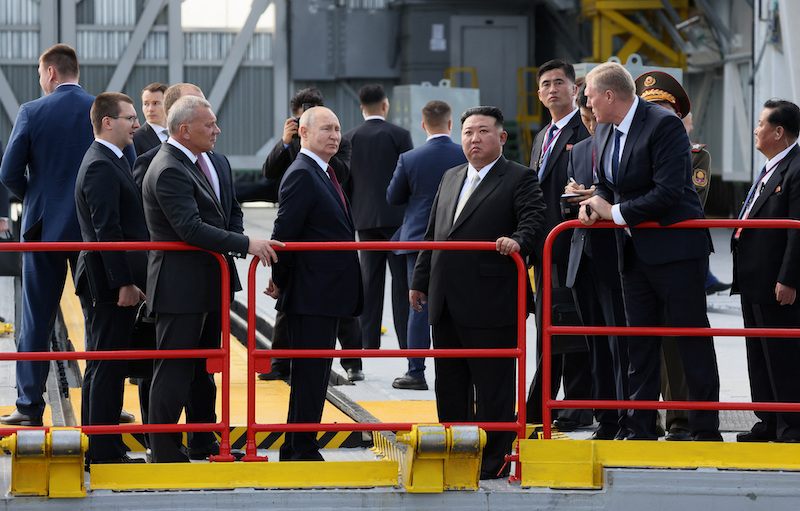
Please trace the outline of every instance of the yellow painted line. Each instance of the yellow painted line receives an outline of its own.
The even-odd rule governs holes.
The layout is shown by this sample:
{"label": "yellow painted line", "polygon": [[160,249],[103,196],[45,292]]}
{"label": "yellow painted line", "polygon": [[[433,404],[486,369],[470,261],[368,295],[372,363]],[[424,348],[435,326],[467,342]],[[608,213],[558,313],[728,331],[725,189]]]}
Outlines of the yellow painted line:
{"label": "yellow painted line", "polygon": [[382,422],[404,422],[427,423],[438,423],[438,415],[435,401],[398,401],[360,401],[357,403]]}
{"label": "yellow painted line", "polygon": [[522,487],[580,488],[601,488],[603,484],[603,467],[608,466],[659,468],[691,468],[706,467],[724,469],[757,470],[800,470],[800,445],[794,444],[697,442],[619,441],[565,440],[556,442],[536,440],[522,440],[520,444],[520,459],[522,467]]}
{"label": "yellow painted line", "polygon": [[115,464],[93,465],[91,471],[91,488],[115,490],[160,489],[203,489],[252,487],[261,488],[281,488],[340,487],[344,488],[365,487],[390,487],[398,485],[398,463],[391,461],[366,461],[360,462],[266,462],[155,464]]}

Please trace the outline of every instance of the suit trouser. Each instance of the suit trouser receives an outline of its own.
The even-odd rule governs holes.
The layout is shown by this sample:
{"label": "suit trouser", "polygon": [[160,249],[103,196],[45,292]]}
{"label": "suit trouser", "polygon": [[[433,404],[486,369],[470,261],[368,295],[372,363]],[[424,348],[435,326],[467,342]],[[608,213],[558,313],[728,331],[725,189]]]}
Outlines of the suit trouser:
{"label": "suit trouser", "polygon": [[[291,385],[287,423],[320,423],[322,415],[330,373],[332,359],[292,359]],[[286,313],[291,346],[295,349],[330,349],[334,348],[339,319],[334,317],[311,316]],[[284,443],[280,449],[280,461],[303,460],[322,460],[315,432],[287,432]]]}
{"label": "suit trouser", "polygon": [[[662,354],[661,392],[665,401],[688,401],[688,388],[682,362],[675,337],[663,337],[661,346]],[[665,430],[678,429],[689,430],[689,410],[666,410]]]}
{"label": "suit trouser", "polygon": [[[514,358],[480,358],[476,359],[454,358],[437,358],[435,359],[436,375],[435,390],[439,422],[490,421],[515,421],[515,394],[516,371]],[[515,324],[489,328],[468,327],[456,322],[445,303],[439,321],[433,327],[433,348],[443,349],[482,348],[514,348],[517,344]],[[484,450],[481,472],[496,474],[505,463],[504,456],[510,452],[514,436],[514,431],[489,431],[487,435],[487,442]],[[474,417],[471,410],[473,394],[475,398]]]}
{"label": "suit trouser", "polygon": [[[78,252],[27,252],[23,254],[22,299],[22,322],[17,343],[17,352],[50,351],[50,341],[64,286],[68,261],[74,273]],[[18,396],[16,405],[21,413],[34,416],[42,416],[45,406],[43,395],[50,365],[50,361],[16,361],[16,381]]]}
{"label": "suit trouser", "polygon": [[[361,268],[364,294],[364,309],[359,319],[362,332],[362,345],[364,349],[380,349],[381,322],[385,290],[385,275],[387,262],[392,276],[391,290],[394,325],[400,348],[407,349],[407,329],[409,305],[408,300],[408,282],[405,257],[388,251],[360,251],[359,256]],[[359,241],[390,241],[397,227],[358,230]]]}
{"label": "suit trouser", "polygon": [[[551,355],[551,398],[556,398],[563,378],[565,399],[590,399],[592,390],[591,355],[587,352]],[[543,360],[542,335],[543,284],[541,267],[537,266],[534,271],[536,282],[535,317],[537,332],[537,368],[529,392],[526,407],[527,422],[537,423],[542,421],[542,364]],[[572,420],[581,424],[590,424],[592,420],[592,411],[584,409],[565,409],[557,411],[557,418]],[[558,264],[557,269],[560,282],[566,282],[566,267]]]}
{"label": "suit trouser", "polygon": [[[424,304],[421,311],[417,311],[409,305],[408,320],[408,338],[407,345],[409,349],[429,349],[431,341],[430,336],[430,329],[427,304]],[[425,374],[425,358],[408,358],[408,375],[414,378],[424,378]],[[410,288],[414,268],[418,256],[418,252],[405,254],[407,265],[408,284]]]}
{"label": "suit trouser", "polygon": [[[124,384],[127,368],[127,360],[87,360],[82,387],[81,410],[81,424],[86,425],[118,425],[123,402]],[[112,303],[103,303],[93,306],[87,292],[80,295],[86,319],[86,351],[108,351],[129,349],[131,336],[137,311],[137,307],[120,307]],[[107,434],[105,435],[90,435],[89,442],[88,456],[92,461],[107,460],[122,457],[128,450],[120,434]]]}
{"label": "suit trouser", "polygon": [[[748,369],[752,399],[755,402],[800,402],[800,378],[797,373],[797,364],[800,359],[800,338],[781,338],[747,337],[746,342]],[[800,328],[800,303],[796,302],[790,306],[756,304],[741,299],[745,328]],[[756,414],[762,423],[760,426],[764,435],[772,438],[800,440],[800,413],[757,411]]]}
{"label": "suit trouser", "polygon": [[[622,292],[620,288],[611,289],[596,272],[591,258],[583,254],[575,280],[573,291],[581,323],[586,326],[625,326],[625,319]],[[592,399],[601,400],[627,400],[629,396],[627,381],[628,362],[627,355],[627,338],[618,336],[591,335],[587,336],[589,342],[591,358],[591,373],[593,378]],[[626,410],[597,409],[593,412],[601,426],[618,428],[623,434],[627,431],[625,425]]]}
{"label": "suit trouser", "polygon": [[[362,334],[358,317],[353,317],[340,318],[337,334],[342,349],[362,349]],[[272,349],[287,349],[292,348],[289,340],[286,316],[282,311],[277,310],[272,339]],[[271,370],[288,375],[290,371],[290,365],[291,359],[285,358],[271,358]],[[340,358],[340,365],[346,370],[362,370],[362,358]]]}
{"label": "suit trouser", "polygon": [[[213,377],[206,369],[206,359],[158,359],[155,363],[150,396],[149,419],[152,424],[176,424],[184,407],[192,408],[194,417],[187,418],[187,422],[216,422],[215,406],[216,388]],[[156,313],[157,349],[162,350],[193,349],[216,349],[220,347],[220,313],[216,311],[204,313],[178,314]],[[150,433],[150,442],[154,462],[183,462],[189,460],[181,447],[181,433]],[[189,443],[195,446],[205,445],[213,436],[212,432],[191,435]]]}
{"label": "suit trouser", "polygon": [[[628,326],[663,326],[668,323],[675,327],[709,327],[706,311],[706,300],[703,282],[708,263],[708,257],[651,265],[643,262],[635,252],[632,242],[628,241],[625,246],[624,260],[625,264],[622,279]],[[676,341],[684,366],[691,401],[719,401],[719,377],[712,337],[678,337]],[[657,401],[660,393],[661,338],[652,336],[628,336],[629,370],[630,400]],[[656,410],[629,410],[627,420],[628,438],[643,439],[656,439]],[[718,410],[689,412],[690,427],[693,437],[710,440],[719,438]]]}

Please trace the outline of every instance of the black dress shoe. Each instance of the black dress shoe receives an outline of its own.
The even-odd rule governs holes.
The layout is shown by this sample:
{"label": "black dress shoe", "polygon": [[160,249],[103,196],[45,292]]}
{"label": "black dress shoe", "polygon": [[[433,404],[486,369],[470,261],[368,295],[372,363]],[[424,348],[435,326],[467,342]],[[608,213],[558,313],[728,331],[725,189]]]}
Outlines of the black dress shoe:
{"label": "black dress shoe", "polygon": [[189,455],[190,459],[195,460],[203,460],[208,458],[212,455],[219,455],[219,449],[220,445],[218,441],[214,441],[204,446],[196,447],[189,447]]}
{"label": "black dress shoe", "polygon": [[487,471],[481,470],[479,478],[481,480],[488,480],[508,478],[509,474],[509,468],[507,467],[498,474],[497,471]]}
{"label": "black dress shoe", "polygon": [[0,422],[7,425],[18,426],[29,426],[38,427],[43,425],[42,416],[34,416],[21,413],[17,408],[11,414],[0,417]]}
{"label": "black dress shoe", "polygon": [[600,425],[595,431],[591,437],[591,440],[614,440],[616,437],[619,431],[617,427],[609,427],[604,425]]}
{"label": "black dress shoe", "polygon": [[359,381],[363,381],[365,378],[363,371],[358,369],[347,369],[346,374],[347,372],[347,379],[352,382]]}
{"label": "black dress shoe", "polygon": [[553,421],[552,426],[560,431],[565,432],[570,432],[580,428],[585,428],[591,426],[591,424],[582,423],[569,419],[557,418]]}
{"label": "black dress shoe", "polygon": [[423,390],[428,390],[428,386],[424,377],[416,378],[412,377],[407,374],[402,376],[395,379],[392,384],[392,387],[398,389]]}
{"label": "black dress shoe", "polygon": [[705,289],[706,295],[709,295],[727,290],[731,288],[731,284],[726,284],[718,281]]}
{"label": "black dress shoe", "polygon": [[282,380],[286,381],[290,379],[290,373],[278,370],[273,368],[269,373],[261,373],[258,375],[258,379],[263,380],[269,381]]}
{"label": "black dress shoe", "polygon": [[122,424],[125,423],[131,423],[135,422],[136,419],[134,415],[129,413],[124,410],[121,410],[119,422]]}
{"label": "black dress shoe", "polygon": [[773,443],[800,443],[800,439],[798,438],[793,438],[785,437],[783,438],[778,438],[774,440],[770,441]]}
{"label": "black dress shoe", "polygon": [[716,433],[710,432],[701,432],[693,435],[692,440],[695,441],[718,442],[722,442],[723,440],[721,434],[717,432]]}
{"label": "black dress shoe", "polygon": [[737,442],[768,442],[776,440],[775,437],[764,432],[756,431],[750,431],[737,434],[736,439]]}
{"label": "black dress shoe", "polygon": [[665,436],[665,441],[690,441],[693,439],[690,431],[684,429],[678,428],[673,428],[668,431]]}

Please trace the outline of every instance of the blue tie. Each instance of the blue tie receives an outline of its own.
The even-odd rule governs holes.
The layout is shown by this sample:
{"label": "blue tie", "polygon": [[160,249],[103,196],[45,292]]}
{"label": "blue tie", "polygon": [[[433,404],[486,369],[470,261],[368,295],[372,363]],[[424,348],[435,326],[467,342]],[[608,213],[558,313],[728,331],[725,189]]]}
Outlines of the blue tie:
{"label": "blue tie", "polygon": [[754,183],[751,188],[744,203],[744,205],[738,217],[741,220],[752,200],[758,185],[765,175],[767,171],[766,164],[762,169],[762,170],[758,178]]}
{"label": "blue tie", "polygon": [[612,155],[612,180],[616,183],[617,179],[617,175],[619,168],[619,159],[620,139],[623,133],[615,128],[615,137],[613,150]]}

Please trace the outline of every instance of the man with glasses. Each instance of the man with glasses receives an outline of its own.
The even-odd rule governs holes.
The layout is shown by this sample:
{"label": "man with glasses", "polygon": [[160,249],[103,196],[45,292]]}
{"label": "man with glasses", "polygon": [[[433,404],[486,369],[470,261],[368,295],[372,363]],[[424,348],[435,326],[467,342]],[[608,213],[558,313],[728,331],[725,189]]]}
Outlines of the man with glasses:
{"label": "man with glasses", "polygon": [[[75,184],[75,200],[83,242],[149,241],[140,193],[123,154],[123,149],[131,145],[135,132],[139,125],[132,99],[121,93],[107,92],[96,97],[90,113],[95,139],[83,158]],[[124,350],[129,348],[138,305],[145,297],[147,256],[145,251],[108,251],[95,258],[96,252],[81,251],[75,274],[75,285],[86,319],[86,348],[91,351]],[[81,421],[82,425],[105,425],[118,423],[122,407],[127,360],[87,360],[82,388]],[[129,457],[120,434],[90,436],[87,457],[89,463],[120,463],[143,462]]]}
{"label": "man with glasses", "polygon": [[[59,43],[44,52],[39,59],[39,82],[45,96],[21,105],[0,170],[0,181],[15,195],[23,201],[22,242],[50,241],[82,241],[74,198],[75,179],[82,159],[94,138],[89,114],[94,98],[78,86],[79,72],[78,59],[72,47]],[[17,342],[19,352],[47,351],[66,276],[67,262],[75,269],[77,252],[28,252],[23,255],[22,306],[22,321]],[[16,365],[16,382],[18,397],[15,411],[0,418],[3,424],[21,426],[41,426],[45,405],[43,393],[50,363],[46,361],[18,361]]]}

